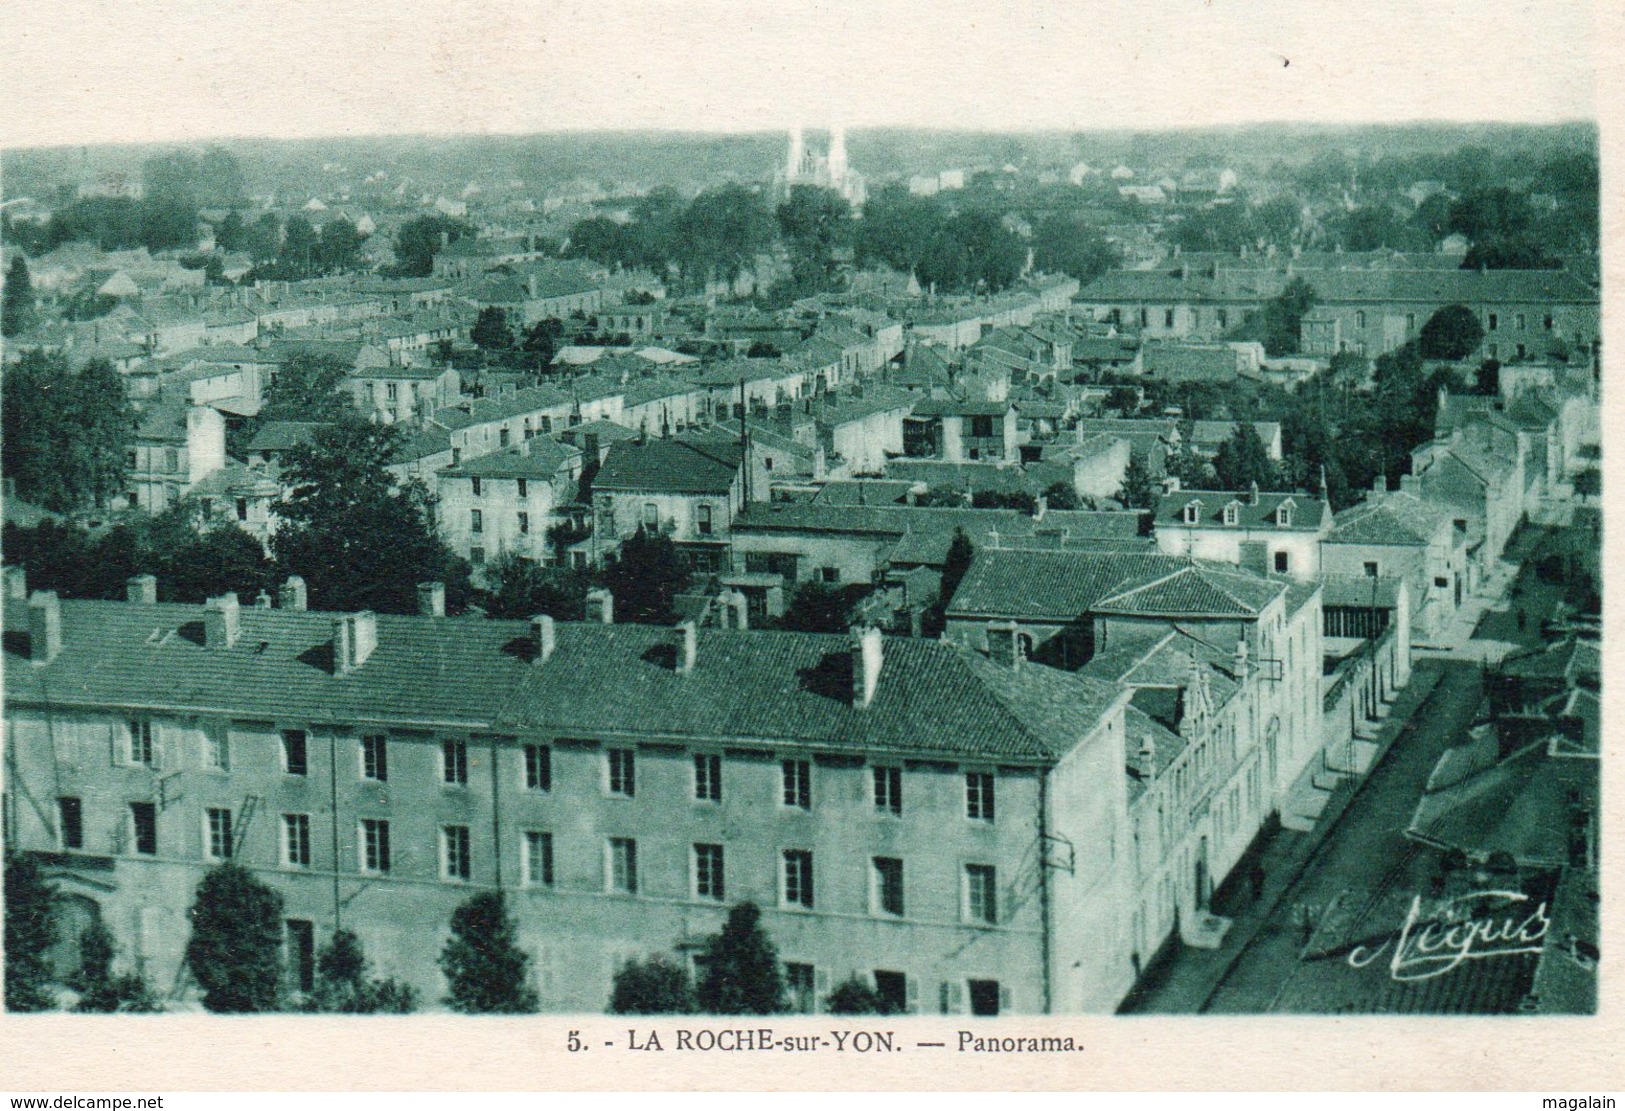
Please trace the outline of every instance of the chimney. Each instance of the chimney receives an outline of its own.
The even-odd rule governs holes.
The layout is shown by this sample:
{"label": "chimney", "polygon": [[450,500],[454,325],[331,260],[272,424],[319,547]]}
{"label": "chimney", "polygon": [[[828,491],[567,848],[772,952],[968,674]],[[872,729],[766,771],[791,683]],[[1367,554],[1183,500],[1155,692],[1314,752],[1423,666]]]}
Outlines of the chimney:
{"label": "chimney", "polygon": [[1149,730],[1143,735],[1135,757],[1135,770],[1144,778],[1149,778],[1155,772],[1156,748],[1154,736]]}
{"label": "chimney", "polygon": [[441,582],[424,582],[417,585],[417,602],[419,615],[429,617],[445,617],[445,585]]}
{"label": "chimney", "polygon": [[1372,487],[1373,501],[1388,492],[1388,485],[1385,473],[1380,473],[1374,478]]}
{"label": "chimney", "polygon": [[532,618],[532,625],[536,653],[534,661],[538,665],[546,662],[554,652],[556,647],[554,618],[544,614]]}
{"label": "chimney", "polygon": [[736,630],[746,630],[748,626],[748,601],[743,592],[736,590],[724,595],[722,600],[726,611],[731,613],[731,620],[729,627]]}
{"label": "chimney", "polygon": [[334,619],[335,674],[347,674],[361,667],[371,655],[377,644],[376,614],[371,611],[362,611],[357,613],[340,615]]}
{"label": "chimney", "polygon": [[1012,621],[988,623],[986,634],[990,660],[1001,667],[1013,670],[1019,668],[1024,657],[1017,624]]}
{"label": "chimney", "polygon": [[59,654],[63,640],[60,601],[56,591],[36,591],[29,600],[30,657],[33,662],[41,664],[49,662]]}
{"label": "chimney", "polygon": [[1048,499],[1046,495],[1040,494],[1035,499],[1034,511],[1032,517],[1035,522],[1043,520],[1047,512],[1048,506]]}
{"label": "chimney", "polygon": [[254,604],[255,608],[266,609],[272,608],[272,599],[268,592],[262,589],[256,596]]}
{"label": "chimney", "polygon": [[240,636],[240,603],[235,593],[228,593],[209,599],[206,604],[204,623],[205,627],[205,646],[210,649],[223,649],[233,647]]}
{"label": "chimney", "polygon": [[875,627],[858,627],[853,630],[852,650],[853,662],[853,705],[858,708],[866,708],[872,703],[878,683],[883,661],[883,644],[881,631]]}
{"label": "chimney", "polygon": [[587,620],[591,621],[595,619],[604,624],[613,624],[614,616],[613,594],[606,588],[595,588],[586,594]]}
{"label": "chimney", "polygon": [[527,293],[530,298],[535,299],[538,295],[538,281],[536,273],[531,273],[527,278]]}
{"label": "chimney", "polygon": [[308,608],[306,584],[302,577],[295,575],[289,577],[279,589],[278,594],[278,604],[281,609],[304,611]]}
{"label": "chimney", "polygon": [[126,585],[128,602],[132,604],[153,605],[157,603],[157,581],[155,576],[147,574],[130,577]]}
{"label": "chimney", "polygon": [[1249,652],[1247,642],[1243,637],[1237,640],[1233,668],[1234,676],[1238,682],[1245,683],[1249,675]]}
{"label": "chimney", "polygon": [[697,631],[694,621],[688,620],[680,623],[676,626],[677,636],[677,647],[676,670],[682,674],[689,674],[694,670],[697,654]]}
{"label": "chimney", "polygon": [[1250,485],[1248,492],[1248,504],[1255,506],[1259,504],[1259,486],[1255,480]]}

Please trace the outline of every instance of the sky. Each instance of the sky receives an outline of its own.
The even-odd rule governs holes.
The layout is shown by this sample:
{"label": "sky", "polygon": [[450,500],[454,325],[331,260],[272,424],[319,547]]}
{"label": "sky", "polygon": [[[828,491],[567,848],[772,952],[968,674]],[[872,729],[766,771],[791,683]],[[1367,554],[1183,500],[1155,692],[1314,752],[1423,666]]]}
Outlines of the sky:
{"label": "sky", "polygon": [[1380,122],[1426,119],[1537,122],[1595,118],[1593,47],[1600,39],[1586,0],[855,0],[58,0],[0,0],[0,146],[268,137],[654,128],[709,131],[774,130],[792,123],[1014,130],[1168,127],[1265,121]]}

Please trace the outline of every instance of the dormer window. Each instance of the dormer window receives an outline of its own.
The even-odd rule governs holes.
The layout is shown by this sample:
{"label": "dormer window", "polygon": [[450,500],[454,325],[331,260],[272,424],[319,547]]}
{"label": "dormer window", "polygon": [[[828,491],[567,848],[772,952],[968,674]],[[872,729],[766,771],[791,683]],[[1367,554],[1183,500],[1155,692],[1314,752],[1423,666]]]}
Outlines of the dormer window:
{"label": "dormer window", "polygon": [[1198,500],[1193,500],[1185,505],[1183,511],[1183,523],[1190,525],[1197,524],[1200,520],[1202,503]]}
{"label": "dormer window", "polygon": [[1223,512],[1223,523],[1227,526],[1234,526],[1238,524],[1239,516],[1240,502],[1232,501],[1225,506]]}
{"label": "dormer window", "polygon": [[1277,510],[1277,525],[1284,528],[1293,526],[1295,507],[1295,503],[1289,499],[1280,504]]}

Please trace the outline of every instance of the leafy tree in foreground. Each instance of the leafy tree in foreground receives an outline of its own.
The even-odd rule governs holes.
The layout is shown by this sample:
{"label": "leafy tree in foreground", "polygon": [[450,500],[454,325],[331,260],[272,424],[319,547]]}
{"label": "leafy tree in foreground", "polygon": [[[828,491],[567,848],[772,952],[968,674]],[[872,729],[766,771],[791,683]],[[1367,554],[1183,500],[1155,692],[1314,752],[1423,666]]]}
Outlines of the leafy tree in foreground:
{"label": "leafy tree in foreground", "polygon": [[822,583],[810,580],[798,586],[784,614],[779,620],[779,628],[791,631],[819,633],[843,633],[849,628],[851,609],[849,598],[845,592],[831,589]]}
{"label": "leafy tree in foreground", "polygon": [[1436,311],[1424,324],[1419,334],[1419,351],[1422,358],[1458,361],[1465,358],[1477,349],[1485,334],[1476,313],[1468,307],[1459,304],[1446,306]]}
{"label": "leafy tree in foreground", "polygon": [[266,391],[264,404],[258,421],[335,421],[351,412],[351,408],[338,389],[348,378],[348,369],[338,357],[322,353],[299,353],[288,359]]}
{"label": "leafy tree in foreground", "polygon": [[1278,470],[1256,430],[1249,422],[1237,422],[1232,436],[1221,445],[1214,459],[1214,467],[1218,488],[1230,490],[1246,490],[1255,482],[1263,490],[1278,488],[1280,481]]}
{"label": "leafy tree in foreground", "polygon": [[706,1012],[720,1014],[772,1014],[784,1011],[784,985],[776,948],[760,925],[760,910],[753,902],[743,902],[733,907],[722,931],[710,940],[704,955],[704,973],[698,990],[699,1006]]}
{"label": "leafy tree in foreground", "polygon": [[877,1015],[889,1013],[890,1009],[874,988],[854,975],[831,992],[826,1001],[827,1012],[836,1015]]}
{"label": "leafy tree in foreground", "polygon": [[279,1005],[282,896],[258,881],[238,863],[229,861],[211,870],[198,885],[192,912],[192,933],[185,956],[193,977],[204,990],[203,1003],[208,1010],[220,1013],[250,1013],[276,1010]]}
{"label": "leafy tree in foreground", "polygon": [[377,980],[367,977],[368,962],[359,939],[349,931],[339,930],[317,958],[316,984],[306,1003],[307,1010],[325,1013],[409,1013],[415,1008],[415,993],[412,988],[391,979]]}
{"label": "leafy tree in foreground", "polygon": [[640,526],[636,533],[622,544],[618,560],[604,571],[603,579],[614,597],[617,618],[624,614],[626,620],[641,623],[664,624],[674,619],[673,599],[690,581],[690,573],[677,554],[671,538],[663,534],[650,535]]}
{"label": "leafy tree in foreground", "polygon": [[0,334],[8,337],[17,335],[28,330],[34,323],[36,303],[26,259],[20,253],[15,255],[7,271],[3,296],[3,303],[0,307]]}
{"label": "leafy tree in foreground", "polygon": [[36,860],[30,856],[10,854],[6,862],[4,880],[4,968],[5,1008],[11,1011],[40,1011],[54,1008],[55,1000],[49,989],[50,973],[46,953],[54,941],[53,911],[57,895],[55,890],[45,879]]}
{"label": "leafy tree in foreground", "polygon": [[451,989],[446,1001],[457,1011],[465,1013],[533,1013],[539,1009],[537,991],[527,983],[530,958],[517,944],[515,921],[508,915],[504,895],[498,891],[473,895],[453,912],[450,936],[440,956],[440,965]]}
{"label": "leafy tree in foreground", "polygon": [[82,994],[75,1010],[88,1013],[147,1013],[161,1011],[161,1006],[139,973],[117,974],[112,969],[116,949],[112,935],[100,921],[96,921],[83,932],[80,939],[81,963],[72,985]]}
{"label": "leafy tree in foreground", "polygon": [[674,959],[663,954],[656,954],[643,961],[630,962],[615,975],[610,1011],[617,1014],[687,1014],[696,1012],[697,1004],[694,989],[687,970]]}
{"label": "leafy tree in foreground", "polygon": [[506,310],[500,306],[488,306],[481,309],[470,334],[471,341],[482,350],[505,350],[514,347],[514,335],[508,324]]}
{"label": "leafy tree in foreground", "polygon": [[1154,509],[1158,495],[1158,487],[1141,452],[1136,451],[1131,453],[1117,497],[1126,507],[1134,509]]}
{"label": "leafy tree in foreground", "polygon": [[585,596],[591,585],[586,573],[559,566],[544,566],[515,555],[505,555],[486,564],[487,581],[494,584],[481,603],[491,618],[525,620],[543,613],[559,620],[581,620],[584,614]]}

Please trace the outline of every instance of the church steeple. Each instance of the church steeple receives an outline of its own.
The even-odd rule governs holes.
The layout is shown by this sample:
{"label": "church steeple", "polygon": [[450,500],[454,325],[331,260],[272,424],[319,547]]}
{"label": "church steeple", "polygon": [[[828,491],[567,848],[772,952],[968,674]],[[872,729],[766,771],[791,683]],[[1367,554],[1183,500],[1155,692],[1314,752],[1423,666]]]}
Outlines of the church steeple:
{"label": "church steeple", "polygon": [[786,179],[792,182],[801,172],[805,156],[805,149],[802,128],[797,124],[790,127],[788,151],[786,165]]}
{"label": "church steeple", "polygon": [[828,158],[828,170],[833,183],[842,183],[846,177],[848,169],[844,133],[844,127],[839,124],[832,124],[830,131],[830,144]]}

